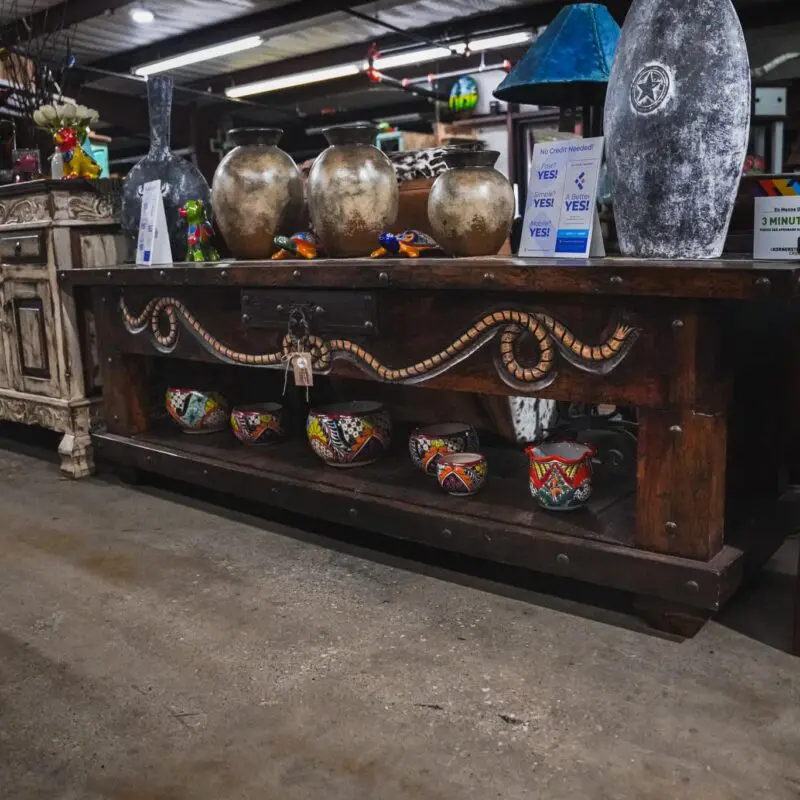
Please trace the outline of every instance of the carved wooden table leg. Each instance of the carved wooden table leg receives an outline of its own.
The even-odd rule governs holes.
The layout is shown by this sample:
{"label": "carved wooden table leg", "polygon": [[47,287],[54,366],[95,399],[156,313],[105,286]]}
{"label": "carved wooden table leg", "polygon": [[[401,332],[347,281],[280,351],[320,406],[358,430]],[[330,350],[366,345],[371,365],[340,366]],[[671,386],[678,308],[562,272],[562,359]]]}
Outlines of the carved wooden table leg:
{"label": "carved wooden table leg", "polygon": [[75,479],[91,476],[94,472],[94,459],[91,438],[91,415],[89,406],[81,408],[71,409],[71,426],[65,433],[58,447],[58,452],[61,459],[61,471],[66,475]]}

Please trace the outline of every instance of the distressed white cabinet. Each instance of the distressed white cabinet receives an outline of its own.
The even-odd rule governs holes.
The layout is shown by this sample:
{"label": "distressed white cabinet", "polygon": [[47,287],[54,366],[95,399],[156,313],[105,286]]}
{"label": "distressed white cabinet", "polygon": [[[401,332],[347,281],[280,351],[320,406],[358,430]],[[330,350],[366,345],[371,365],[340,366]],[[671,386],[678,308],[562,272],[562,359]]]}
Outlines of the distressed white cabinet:
{"label": "distressed white cabinet", "polygon": [[63,472],[77,479],[93,472],[90,431],[101,419],[101,390],[96,378],[98,372],[92,337],[91,308],[77,308],[73,296],[59,290],[56,271],[113,265],[125,262],[127,243],[119,228],[119,185],[114,181],[44,180],[0,187],[0,419],[45,427],[64,433],[59,448]]}

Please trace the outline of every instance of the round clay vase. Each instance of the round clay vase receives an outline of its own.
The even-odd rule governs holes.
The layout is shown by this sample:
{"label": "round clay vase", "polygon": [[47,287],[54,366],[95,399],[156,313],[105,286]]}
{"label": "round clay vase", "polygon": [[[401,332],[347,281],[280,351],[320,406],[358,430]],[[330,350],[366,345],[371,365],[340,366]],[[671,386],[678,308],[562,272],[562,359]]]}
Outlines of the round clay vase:
{"label": "round clay vase", "polygon": [[368,256],[378,245],[380,235],[392,229],[398,215],[399,193],[395,171],[389,159],[372,144],[377,134],[377,127],[364,123],[359,125],[331,127],[325,130],[324,134],[330,145],[314,162],[308,178],[308,200],[312,225],[326,254],[334,258]]}
{"label": "round clay vase", "polygon": [[430,192],[428,204],[428,215],[434,237],[443,250],[453,256],[485,256],[497,254],[509,235],[513,218],[515,203],[513,190],[507,178],[493,168],[500,154],[495,151],[471,151],[455,148],[444,153],[444,159],[449,169],[437,178]]}
{"label": "round clay vase", "polygon": [[304,205],[302,177],[295,163],[289,155],[277,147],[283,131],[279,129],[255,128],[242,128],[229,131],[227,137],[233,148],[223,159],[215,172],[212,185],[212,199],[216,224],[232,254],[238,259],[267,259],[275,252],[274,237],[279,234],[290,235],[297,231]]}

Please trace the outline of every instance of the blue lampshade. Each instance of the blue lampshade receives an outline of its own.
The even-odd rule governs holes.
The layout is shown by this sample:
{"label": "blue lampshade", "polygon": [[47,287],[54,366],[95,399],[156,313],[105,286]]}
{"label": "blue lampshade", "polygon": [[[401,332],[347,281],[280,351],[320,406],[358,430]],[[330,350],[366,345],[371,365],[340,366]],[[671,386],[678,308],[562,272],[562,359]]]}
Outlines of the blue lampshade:
{"label": "blue lampshade", "polygon": [[621,32],[620,27],[604,5],[590,3],[580,3],[563,8],[541,36],[534,42],[520,61],[494,92],[496,98],[508,102],[544,105],[566,106],[586,103],[587,99],[602,104]]}

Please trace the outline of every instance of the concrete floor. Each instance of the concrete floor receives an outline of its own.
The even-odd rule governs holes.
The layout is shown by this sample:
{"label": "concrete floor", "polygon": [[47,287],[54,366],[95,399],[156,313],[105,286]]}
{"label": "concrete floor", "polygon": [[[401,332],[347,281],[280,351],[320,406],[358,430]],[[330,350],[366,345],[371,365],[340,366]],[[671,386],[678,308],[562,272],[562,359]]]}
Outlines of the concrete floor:
{"label": "concrete floor", "polygon": [[788,645],[792,542],[759,580],[692,641],[677,643],[646,633],[623,615],[411,561],[298,531],[157,489],[133,489],[102,478],[75,483],[60,479],[55,464],[0,449],[0,797],[15,800],[230,800],[234,798],[355,800],[532,798],[635,799],[797,798],[800,794],[800,662],[779,649]]}

